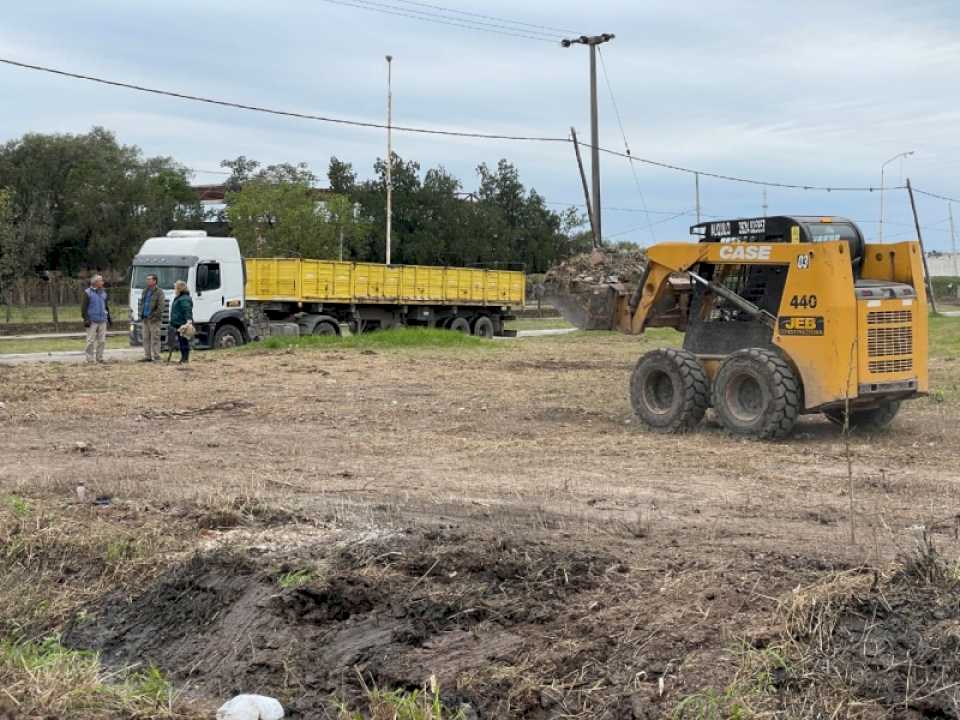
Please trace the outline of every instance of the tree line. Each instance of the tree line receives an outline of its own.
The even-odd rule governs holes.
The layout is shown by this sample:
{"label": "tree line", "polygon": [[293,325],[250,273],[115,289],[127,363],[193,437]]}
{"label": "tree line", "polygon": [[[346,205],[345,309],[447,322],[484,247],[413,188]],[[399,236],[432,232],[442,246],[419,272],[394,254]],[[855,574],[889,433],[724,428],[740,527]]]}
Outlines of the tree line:
{"label": "tree line", "polygon": [[[216,234],[237,236],[245,255],[319,257],[384,262],[385,232],[386,161],[379,158],[369,179],[360,179],[350,162],[331,157],[324,183],[304,164],[263,165],[243,156],[221,163],[231,173],[226,183],[225,208],[213,216],[205,211],[191,183],[191,170],[169,157],[148,157],[136,146],[120,144],[112,132],[98,126],[85,134],[28,134],[0,145],[0,289],[7,291],[16,280],[48,272],[71,276],[96,271],[124,272],[143,240],[179,228],[205,228]],[[539,273],[563,258],[590,247],[582,216],[572,208],[561,211],[550,209],[542,196],[522,184],[517,167],[503,159],[493,168],[481,163],[469,188],[441,166],[422,170],[419,162],[392,156],[392,263],[515,266]]]}

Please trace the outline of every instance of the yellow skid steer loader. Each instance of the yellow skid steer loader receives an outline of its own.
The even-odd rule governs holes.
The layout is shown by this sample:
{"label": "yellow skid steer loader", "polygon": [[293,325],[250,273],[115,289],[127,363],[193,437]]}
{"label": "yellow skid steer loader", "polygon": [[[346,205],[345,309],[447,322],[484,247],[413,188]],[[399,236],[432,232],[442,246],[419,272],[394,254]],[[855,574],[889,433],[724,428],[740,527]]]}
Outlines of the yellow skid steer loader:
{"label": "yellow skid steer loader", "polygon": [[635,413],[651,429],[667,432],[689,431],[699,423],[710,405],[725,428],[736,434],[773,439],[787,436],[801,413],[822,413],[833,422],[858,427],[882,427],[894,419],[901,401],[927,393],[927,308],[920,243],[866,244],[856,224],[843,218],[780,216],[704,223],[691,228],[699,243],[658,243],[647,250],[648,264],[641,282],[633,290],[618,285],[595,286],[578,297],[558,298],[561,312],[583,324],[637,335],[649,327],[672,327],[685,333],[682,349],[655,349],[640,357],[631,377],[630,396]]}

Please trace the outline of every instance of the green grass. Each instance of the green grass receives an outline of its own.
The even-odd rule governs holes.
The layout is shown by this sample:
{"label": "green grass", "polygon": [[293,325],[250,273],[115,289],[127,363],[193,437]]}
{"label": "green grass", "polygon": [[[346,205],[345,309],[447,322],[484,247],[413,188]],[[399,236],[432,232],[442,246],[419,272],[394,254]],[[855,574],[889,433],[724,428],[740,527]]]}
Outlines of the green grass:
{"label": "green grass", "polygon": [[[67,338],[24,340],[15,340],[5,339],[0,335],[0,356],[5,354],[38,353],[69,351],[83,351],[85,346],[85,340],[81,338]],[[129,338],[125,335],[108,337],[106,344],[107,349],[129,348]]]}
{"label": "green grass", "polygon": [[431,676],[429,683],[421,690],[398,690],[388,691],[378,688],[366,688],[368,708],[363,712],[355,711],[342,704],[339,709],[339,720],[364,720],[368,717],[372,720],[464,720],[466,714],[461,710],[452,710],[443,704],[435,677]]}
{"label": "green grass", "polygon": [[[30,306],[26,307],[14,306],[10,308],[11,314],[11,324],[30,324],[53,323],[52,309],[48,306]],[[58,317],[60,322],[81,322],[80,305],[64,305],[58,309]],[[0,324],[6,324],[6,306],[0,306]],[[111,302],[111,309],[116,306],[116,297]],[[125,299],[122,305],[126,305]]]}
{"label": "green grass", "polygon": [[279,586],[283,589],[293,589],[309,583],[314,579],[314,573],[308,569],[299,569],[282,574],[278,579]]}
{"label": "green grass", "polygon": [[22,497],[15,495],[11,495],[6,498],[6,503],[10,509],[17,518],[24,518],[30,513],[30,507],[27,501]]}
{"label": "green grass", "polygon": [[12,698],[25,717],[108,717],[169,718],[183,717],[175,710],[175,694],[171,685],[161,671],[152,665],[143,670],[130,673],[105,673],[97,653],[67,648],[61,644],[59,637],[52,636],[39,641],[18,642],[10,640],[0,641],[0,684],[8,697]]}
{"label": "green grass", "polygon": [[356,336],[335,337],[337,336],[269,337],[260,342],[244,346],[239,351],[246,349],[285,349],[289,348],[308,349],[394,349],[417,348],[479,348],[492,346],[491,341],[446,330],[411,327],[371,332]]}
{"label": "green grass", "polygon": [[960,317],[935,316],[931,315],[929,323],[929,345],[931,357],[960,357]]}

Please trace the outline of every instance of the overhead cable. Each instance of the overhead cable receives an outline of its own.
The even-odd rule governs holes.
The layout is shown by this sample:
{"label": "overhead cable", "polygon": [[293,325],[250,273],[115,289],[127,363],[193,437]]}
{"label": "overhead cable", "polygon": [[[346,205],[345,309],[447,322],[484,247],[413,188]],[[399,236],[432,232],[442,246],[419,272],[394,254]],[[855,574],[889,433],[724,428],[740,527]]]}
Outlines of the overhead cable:
{"label": "overhead cable", "polygon": [[[345,119],[300,112],[282,110],[143,86],[0,57],[0,63],[16,67],[162,96],[267,114],[355,127],[378,129],[387,129],[386,125],[380,123]],[[792,184],[741,177],[701,170],[636,156],[599,146],[598,151],[614,156],[626,158],[633,162],[685,173],[727,181],[762,186],[809,191],[844,192],[873,192],[881,190],[875,186],[826,186],[810,184]],[[558,143],[571,143],[571,138],[563,136],[531,136],[474,132],[391,125],[392,131],[438,136],[495,140]],[[956,202],[960,200],[914,188],[915,192],[939,199]],[[905,189],[903,185],[884,187],[885,191]],[[593,145],[579,141],[581,147],[591,149]]]}

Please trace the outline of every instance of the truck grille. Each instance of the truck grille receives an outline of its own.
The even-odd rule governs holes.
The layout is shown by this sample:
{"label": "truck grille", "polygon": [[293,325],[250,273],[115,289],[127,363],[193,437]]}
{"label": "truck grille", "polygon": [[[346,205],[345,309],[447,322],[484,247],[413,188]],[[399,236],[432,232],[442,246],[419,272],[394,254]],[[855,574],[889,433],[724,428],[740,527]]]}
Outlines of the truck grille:
{"label": "truck grille", "polygon": [[872,311],[867,314],[867,349],[869,373],[898,373],[911,371],[913,367],[913,343],[912,310],[891,310],[889,311]]}

